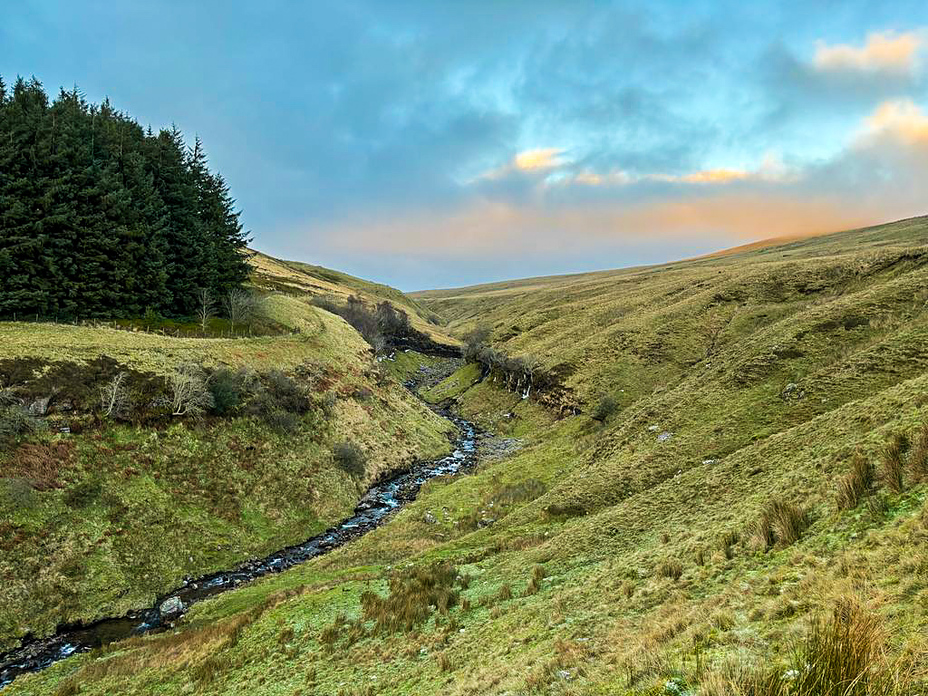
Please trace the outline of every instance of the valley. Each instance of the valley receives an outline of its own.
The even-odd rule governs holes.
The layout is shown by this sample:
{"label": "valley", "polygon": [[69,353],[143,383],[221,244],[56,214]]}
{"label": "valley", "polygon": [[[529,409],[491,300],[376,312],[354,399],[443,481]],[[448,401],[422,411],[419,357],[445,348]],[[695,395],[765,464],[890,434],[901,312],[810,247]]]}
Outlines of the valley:
{"label": "valley", "polygon": [[[277,436],[252,416],[157,427],[103,424],[69,436],[47,431],[4,456],[7,466],[23,447],[78,441],[78,466],[60,474],[67,487],[34,492],[30,509],[4,508],[9,544],[25,561],[49,547],[60,579],[77,571],[80,583],[36,585],[13,563],[3,569],[8,645],[26,620],[50,634],[58,622],[138,611],[183,582],[299,541],[348,517],[369,484],[411,463],[447,457],[451,427],[418,400],[439,404],[480,428],[477,464],[464,476],[435,476],[383,525],[320,556],[194,604],[171,630],[115,641],[14,680],[4,691],[11,694],[208,693],[302,694],[669,693],[818,693],[846,672],[801,671],[831,644],[837,670],[853,669],[850,654],[863,655],[862,693],[908,694],[925,682],[928,617],[928,390],[928,220],[917,219],[653,267],[415,293],[405,307],[442,320],[418,325],[451,346],[460,340],[465,361],[400,350],[374,356],[349,324],[312,304],[311,280],[264,287],[280,323],[303,328],[294,336],[185,339],[104,329],[4,324],[0,328],[18,356],[89,361],[101,353],[154,372],[195,353],[203,363],[270,365],[295,372],[307,360],[329,365],[335,404],[322,430],[304,415],[297,431]],[[164,505],[159,529],[196,519],[184,511],[203,506],[195,534],[174,536],[163,562],[147,557],[106,571],[126,573],[125,589],[99,583],[97,565],[77,566],[71,552],[107,535],[112,495],[126,501],[125,467],[133,486],[165,486],[181,505]],[[222,518],[233,496],[210,503],[209,491],[233,479],[249,442],[258,448],[241,489],[268,518],[256,524],[245,512]],[[183,481],[207,475],[192,493],[142,444],[155,435],[173,454],[204,449]],[[363,476],[354,479],[333,464],[331,446],[351,436],[370,454]],[[102,464],[108,473],[99,497],[69,513],[63,495]],[[310,517],[296,482],[323,490]],[[130,527],[119,534],[156,548],[143,531]],[[50,604],[64,586],[87,589]],[[307,427],[326,445],[301,444]],[[225,551],[213,551],[218,538],[237,541]],[[118,443],[139,443],[122,455]]]}

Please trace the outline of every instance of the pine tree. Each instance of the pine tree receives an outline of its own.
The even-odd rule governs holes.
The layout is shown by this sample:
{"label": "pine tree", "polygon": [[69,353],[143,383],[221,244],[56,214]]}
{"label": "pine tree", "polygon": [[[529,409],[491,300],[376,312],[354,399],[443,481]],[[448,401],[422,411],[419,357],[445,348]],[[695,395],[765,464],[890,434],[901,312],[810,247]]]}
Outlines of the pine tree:
{"label": "pine tree", "polygon": [[15,315],[67,319],[138,315],[150,309],[166,314],[189,315],[194,311],[200,288],[218,297],[246,280],[248,269],[243,252],[247,241],[227,185],[219,175],[211,172],[199,137],[189,150],[177,127],[154,134],[104,100],[99,106],[89,105],[76,88],[61,92],[51,105],[39,81],[17,78],[11,92],[0,78],[0,318]]}

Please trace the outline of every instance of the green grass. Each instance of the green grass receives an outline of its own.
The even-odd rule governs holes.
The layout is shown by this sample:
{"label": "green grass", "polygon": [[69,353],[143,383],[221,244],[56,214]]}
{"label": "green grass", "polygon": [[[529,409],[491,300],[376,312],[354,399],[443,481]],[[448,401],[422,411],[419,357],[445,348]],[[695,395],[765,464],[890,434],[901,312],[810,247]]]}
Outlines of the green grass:
{"label": "green grass", "polygon": [[[39,324],[0,323],[0,332],[7,356],[76,361],[90,360],[104,353],[135,369],[165,374],[184,362],[268,370],[311,366],[314,373],[322,374],[335,406],[331,418],[306,417],[293,433],[281,434],[251,418],[197,422],[181,419],[163,429],[105,422],[65,436],[50,428],[19,448],[0,453],[0,516],[0,646],[10,646],[18,635],[48,633],[60,622],[115,616],[145,606],[188,576],[222,569],[304,539],[349,515],[368,483],[385,472],[408,466],[414,458],[433,458],[448,451],[448,424],[422,405],[395,380],[383,378],[375,368],[365,342],[339,318],[287,297],[274,302],[278,316],[304,325],[301,335],[247,339],[192,339],[98,328]],[[359,481],[340,469],[332,458],[334,444],[351,440],[366,454],[366,471]],[[58,484],[49,490],[32,490],[28,483],[34,471],[52,469]]]}
{"label": "green grass", "polygon": [[458,341],[447,333],[441,323],[438,315],[423,307],[410,297],[391,287],[357,278],[340,272],[309,264],[291,261],[279,260],[255,251],[250,260],[253,267],[252,282],[260,288],[306,301],[313,297],[329,297],[343,302],[351,295],[360,296],[370,307],[386,300],[407,314],[413,328],[440,344],[457,345]]}
{"label": "green grass", "polygon": [[[928,416],[928,222],[917,220],[657,267],[523,281],[418,295],[417,302],[443,315],[457,334],[488,323],[496,348],[559,370],[586,412],[560,420],[537,401],[504,391],[467,366],[426,393],[434,401],[454,398],[460,412],[517,446],[500,455],[490,447],[474,475],[428,482],[418,499],[373,533],[310,563],[199,605],[176,635],[151,636],[58,664],[46,672],[16,680],[9,693],[52,694],[65,684],[79,685],[82,694],[144,693],[289,694],[659,694],[697,688],[709,696],[744,692],[751,680],[780,679],[798,660],[827,656],[834,667],[813,672],[834,684],[851,672],[855,658],[834,628],[846,607],[860,607],[845,620],[869,641],[870,685],[892,673],[912,693],[924,692],[928,651],[928,488],[919,463],[901,454],[902,484],[856,485],[855,504],[839,504],[838,489],[864,456],[878,467],[886,445],[902,432],[915,442]],[[363,620],[361,595],[370,590],[384,596],[393,574],[431,567],[449,562],[465,580],[455,607],[401,633],[379,633]],[[614,396],[617,410],[603,423],[590,416],[604,394]],[[757,528],[773,529],[773,543],[755,543]],[[905,693],[892,685],[875,693]]]}

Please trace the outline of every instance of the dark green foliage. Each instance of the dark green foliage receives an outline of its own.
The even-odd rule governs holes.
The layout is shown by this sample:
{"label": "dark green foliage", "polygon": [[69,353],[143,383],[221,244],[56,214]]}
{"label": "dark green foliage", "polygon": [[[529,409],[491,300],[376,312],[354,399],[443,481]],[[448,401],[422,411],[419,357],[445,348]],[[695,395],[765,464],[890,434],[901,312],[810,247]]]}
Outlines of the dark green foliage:
{"label": "dark green foliage", "polygon": [[618,408],[618,404],[615,399],[615,398],[610,395],[605,395],[598,402],[591,415],[594,420],[601,422],[605,422]]}
{"label": "dark green foliage", "polygon": [[100,498],[103,489],[101,481],[95,477],[78,482],[66,490],[64,496],[64,501],[69,507],[78,509],[87,507]]}
{"label": "dark green foliage", "polygon": [[235,372],[226,368],[221,368],[212,373],[208,382],[208,387],[212,396],[213,405],[211,410],[215,415],[222,416],[234,415],[240,408],[243,396],[244,386],[244,375],[241,371]]}
{"label": "dark green foliage", "polygon": [[358,477],[364,476],[365,471],[366,457],[361,449],[355,444],[351,442],[343,442],[338,444],[334,447],[333,454],[336,463],[342,470],[351,475]]}
{"label": "dark green foliage", "polygon": [[31,483],[28,479],[21,477],[5,478],[0,482],[0,487],[4,492],[4,496],[9,505],[16,511],[26,511],[32,509],[35,503],[34,489]]}
{"label": "dark green foliage", "polygon": [[312,406],[305,388],[279,370],[274,370],[259,377],[248,385],[249,395],[243,412],[262,419],[268,425],[281,432],[292,432],[300,425],[300,417],[310,411]]}
{"label": "dark green foliage", "polygon": [[572,503],[566,504],[552,504],[547,506],[544,510],[545,514],[549,519],[556,520],[582,516],[586,514],[586,510],[581,505]]}
{"label": "dark green foliage", "polygon": [[247,266],[243,253],[247,239],[222,176],[210,173],[200,140],[189,151],[177,128],[154,135],[104,101],[101,105],[88,104],[77,90],[61,91],[51,104],[40,82],[18,78],[10,94],[0,95],[0,317],[36,318],[50,320],[133,317],[156,311],[168,315],[190,315],[195,308],[197,290],[204,287],[218,296],[246,280]]}

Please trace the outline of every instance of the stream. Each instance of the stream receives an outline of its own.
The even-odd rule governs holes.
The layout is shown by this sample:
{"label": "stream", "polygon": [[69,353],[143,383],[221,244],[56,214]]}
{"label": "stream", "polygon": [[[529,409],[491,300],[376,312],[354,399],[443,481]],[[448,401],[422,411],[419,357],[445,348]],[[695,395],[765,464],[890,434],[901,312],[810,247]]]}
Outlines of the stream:
{"label": "stream", "polygon": [[438,411],[457,426],[459,434],[454,451],[449,455],[436,460],[415,463],[409,470],[396,474],[372,485],[357,505],[352,516],[341,523],[299,544],[282,549],[262,559],[246,562],[232,570],[216,572],[185,582],[182,586],[161,597],[150,608],[120,617],[103,619],[92,623],[60,626],[54,635],[38,639],[25,639],[19,647],[0,655],[0,689],[22,674],[39,671],[69,656],[133,636],[168,629],[195,603],[235,588],[262,576],[284,570],[323,554],[365,534],[384,523],[392,513],[414,499],[425,482],[433,477],[455,474],[473,467],[476,462],[476,428],[473,424],[446,411]]}

